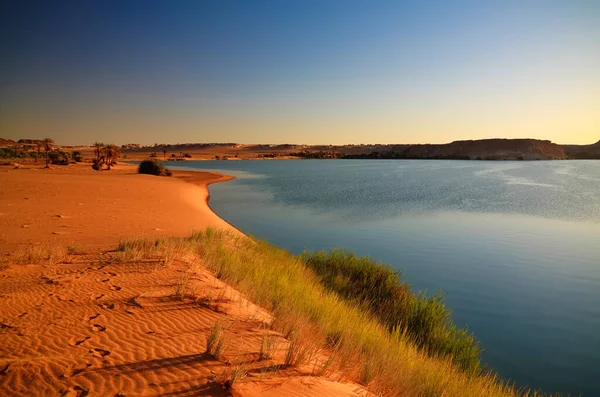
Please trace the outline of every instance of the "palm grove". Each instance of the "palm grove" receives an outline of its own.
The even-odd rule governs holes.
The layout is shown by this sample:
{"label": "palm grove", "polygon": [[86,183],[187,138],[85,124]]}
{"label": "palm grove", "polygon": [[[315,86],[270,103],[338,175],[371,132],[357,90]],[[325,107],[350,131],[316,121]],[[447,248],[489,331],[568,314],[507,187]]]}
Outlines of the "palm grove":
{"label": "palm grove", "polygon": [[[50,138],[45,138],[38,140],[21,140],[16,144],[10,147],[0,148],[0,158],[25,160],[23,159],[33,159],[36,165],[41,158],[45,163],[45,167],[49,168],[51,164],[56,165],[66,165],[72,162],[81,162],[83,159],[81,151],[65,151],[55,146],[54,140]],[[116,163],[121,154],[121,148],[114,144],[104,144],[96,141],[92,146],[94,150],[94,157],[92,165],[92,169],[99,170],[106,169],[110,170]]]}

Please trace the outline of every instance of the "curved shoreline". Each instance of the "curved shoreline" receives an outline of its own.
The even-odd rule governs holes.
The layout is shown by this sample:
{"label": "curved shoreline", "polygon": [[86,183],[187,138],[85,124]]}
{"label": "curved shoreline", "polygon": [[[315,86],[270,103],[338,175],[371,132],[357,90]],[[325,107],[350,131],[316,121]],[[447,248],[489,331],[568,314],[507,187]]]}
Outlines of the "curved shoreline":
{"label": "curved shoreline", "polygon": [[228,221],[220,216],[210,205],[210,192],[208,188],[209,185],[219,183],[225,182],[236,179],[236,177],[219,173],[204,171],[196,171],[184,170],[180,171],[176,170],[175,171],[171,170],[174,178],[180,179],[187,183],[195,185],[201,188],[204,192],[204,201],[208,210],[221,220],[227,224],[234,232],[247,237],[244,233]]}
{"label": "curved shoreline", "polygon": [[80,246],[92,251],[111,249],[125,236],[144,235],[154,237],[168,236],[185,237],[209,227],[231,231],[240,235],[244,234],[217,215],[210,207],[208,185],[233,179],[233,177],[214,173],[190,171],[176,171],[171,178],[137,174],[137,167],[132,164],[121,163],[112,170],[100,172],[92,170],[90,164],[80,164],[44,169],[39,166],[31,165],[16,169],[6,166],[0,168],[0,183],[7,188],[2,193],[2,207],[0,211],[0,252],[12,252],[21,247],[43,244]]}

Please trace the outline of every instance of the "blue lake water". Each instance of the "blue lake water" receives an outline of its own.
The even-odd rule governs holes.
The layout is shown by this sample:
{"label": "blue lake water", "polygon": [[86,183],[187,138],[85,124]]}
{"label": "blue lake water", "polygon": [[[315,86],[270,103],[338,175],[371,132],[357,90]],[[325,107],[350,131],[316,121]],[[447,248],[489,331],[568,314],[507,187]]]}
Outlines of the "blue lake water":
{"label": "blue lake water", "polygon": [[191,169],[216,170],[238,177],[231,182],[210,185],[210,205],[220,216],[242,231],[294,252],[342,247],[373,258],[399,269],[415,290],[443,291],[456,323],[473,331],[482,344],[484,362],[502,376],[524,385],[545,391],[600,396],[600,161],[509,162],[454,161],[305,160],[297,161],[187,161],[184,166]]}

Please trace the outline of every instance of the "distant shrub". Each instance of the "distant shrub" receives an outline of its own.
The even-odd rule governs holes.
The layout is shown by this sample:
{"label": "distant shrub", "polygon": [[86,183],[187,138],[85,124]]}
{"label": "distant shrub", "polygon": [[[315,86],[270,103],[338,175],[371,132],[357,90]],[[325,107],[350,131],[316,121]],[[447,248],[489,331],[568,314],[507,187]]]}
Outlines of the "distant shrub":
{"label": "distant shrub", "polygon": [[48,152],[48,157],[51,163],[51,164],[58,165],[67,165],[69,162],[70,157],[70,153],[61,151],[59,150],[56,150]]}
{"label": "distant shrub", "polygon": [[72,159],[76,162],[81,162],[82,160],[82,156],[80,151],[74,151],[71,153]]}
{"label": "distant shrub", "polygon": [[359,257],[343,250],[335,250],[328,252],[305,253],[304,258],[307,264],[319,277],[324,286],[350,301],[360,304],[374,314],[392,332],[398,329],[405,331],[415,344],[432,356],[440,356],[452,359],[467,373],[480,373],[479,346],[473,335],[465,329],[459,329],[452,323],[450,310],[445,307],[442,293],[429,297],[425,293],[413,294],[408,284],[402,282],[400,274],[388,266],[376,262],[367,257]]}
{"label": "distant shrub", "polygon": [[138,167],[138,173],[143,174],[147,174],[159,176],[171,176],[171,171],[164,167],[164,165],[159,161],[155,159],[145,160],[140,163]]}
{"label": "distant shrub", "polygon": [[31,154],[25,151],[15,149],[11,148],[0,148],[0,158],[26,158],[30,157],[34,158],[38,154],[34,153],[31,153]]}

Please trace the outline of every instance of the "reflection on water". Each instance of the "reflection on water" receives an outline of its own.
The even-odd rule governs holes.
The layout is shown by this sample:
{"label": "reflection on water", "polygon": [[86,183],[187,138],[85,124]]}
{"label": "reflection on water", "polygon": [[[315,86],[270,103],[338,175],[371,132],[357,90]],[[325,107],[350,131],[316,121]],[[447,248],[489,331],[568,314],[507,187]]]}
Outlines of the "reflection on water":
{"label": "reflection on water", "polygon": [[582,393],[587,397],[600,394],[600,279],[600,161],[545,162],[392,161],[232,161],[186,162],[187,167],[220,171],[239,177],[233,181],[211,186],[211,205],[218,214],[243,231],[295,252],[343,247],[402,269],[403,276],[415,289],[444,290],[456,323],[470,327],[482,342],[484,361],[503,376],[513,379],[520,385],[529,385],[549,392]]}

